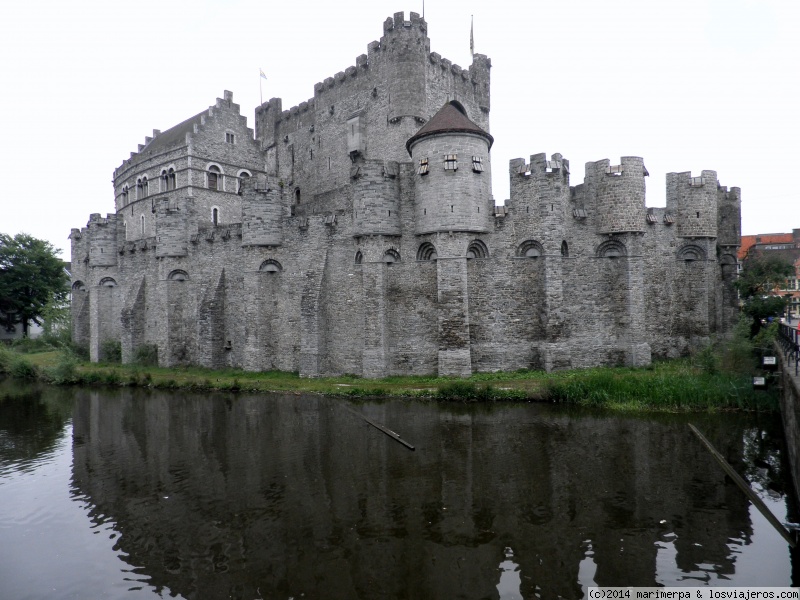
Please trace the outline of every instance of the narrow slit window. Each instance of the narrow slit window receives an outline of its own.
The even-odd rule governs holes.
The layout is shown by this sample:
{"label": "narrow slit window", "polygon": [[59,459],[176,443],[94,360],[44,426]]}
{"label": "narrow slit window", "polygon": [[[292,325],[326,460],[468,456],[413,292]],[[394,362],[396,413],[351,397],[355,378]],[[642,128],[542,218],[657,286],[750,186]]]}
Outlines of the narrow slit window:
{"label": "narrow slit window", "polygon": [[428,158],[426,157],[420,159],[418,168],[417,173],[419,175],[426,175],[429,173],[429,169]]}
{"label": "narrow slit window", "polygon": [[445,156],[445,170],[454,171],[458,170],[457,158],[457,154],[449,154]]}

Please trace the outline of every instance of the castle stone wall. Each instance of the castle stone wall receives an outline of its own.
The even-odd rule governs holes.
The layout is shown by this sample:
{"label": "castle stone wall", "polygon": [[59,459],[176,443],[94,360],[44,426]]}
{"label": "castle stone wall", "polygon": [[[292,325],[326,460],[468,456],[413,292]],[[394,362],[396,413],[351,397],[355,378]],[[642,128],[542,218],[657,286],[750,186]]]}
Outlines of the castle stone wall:
{"label": "castle stone wall", "polygon": [[[107,342],[120,343],[124,362],[132,361],[143,345],[157,345],[160,364],[294,371],[308,377],[349,373],[369,377],[397,374],[467,375],[472,372],[532,368],[553,369],[648,364],[652,358],[680,356],[729,331],[737,316],[735,289],[741,192],[720,186],[714,171],[668,174],[666,208],[645,208],[645,162],[636,156],[587,163],[583,181],[573,186],[568,158],[540,153],[510,161],[511,199],[496,211],[491,193],[489,59],[477,54],[467,70],[430,51],[426,22],[417,15],[396,14],[384,23],[383,34],[353,65],[316,85],[312,99],[286,111],[276,97],[256,109],[254,134],[227,91],[208,108],[165,132],[157,131],[113,173],[117,214],[91,216],[87,227],[72,230],[73,339],[89,346],[92,360],[100,360]],[[136,181],[148,176],[148,197],[136,198]],[[159,178],[164,168],[176,169],[175,186]],[[220,168],[216,191],[209,179],[210,165]]]}

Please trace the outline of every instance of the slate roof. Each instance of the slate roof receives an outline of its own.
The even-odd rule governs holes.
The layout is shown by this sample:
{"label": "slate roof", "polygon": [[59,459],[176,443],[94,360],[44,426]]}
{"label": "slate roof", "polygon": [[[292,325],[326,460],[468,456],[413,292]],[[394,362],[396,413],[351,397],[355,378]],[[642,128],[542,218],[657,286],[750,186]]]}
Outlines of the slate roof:
{"label": "slate roof", "polygon": [[175,146],[184,145],[186,133],[192,132],[195,124],[200,124],[201,116],[207,113],[208,108],[181,123],[159,134],[149,143],[145,147],[141,153],[147,152],[151,153]]}
{"label": "slate roof", "polygon": [[470,120],[459,106],[452,102],[448,102],[413,136],[407,141],[406,146],[407,150],[411,155],[411,147],[416,141],[429,136],[445,133],[468,133],[477,134],[487,139],[490,149],[494,140],[492,136]]}

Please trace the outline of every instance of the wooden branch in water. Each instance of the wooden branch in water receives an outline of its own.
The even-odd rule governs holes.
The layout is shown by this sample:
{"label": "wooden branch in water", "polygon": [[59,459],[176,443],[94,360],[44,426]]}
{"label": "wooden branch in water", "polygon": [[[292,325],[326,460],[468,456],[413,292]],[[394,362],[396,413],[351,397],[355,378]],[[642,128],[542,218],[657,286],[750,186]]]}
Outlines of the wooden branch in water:
{"label": "wooden branch in water", "polygon": [[761,499],[752,489],[749,485],[702,434],[693,424],[688,425],[694,433],[706,447],[725,472],[747,496],[753,504],[782,536],[789,544],[792,548],[796,547],[796,541],[790,533],[771,512]]}
{"label": "wooden branch in water", "polygon": [[358,412],[345,406],[348,411],[364,420],[367,423],[401,444],[410,450],[415,451],[415,447],[401,438],[399,434],[389,429],[383,425],[375,422]]}

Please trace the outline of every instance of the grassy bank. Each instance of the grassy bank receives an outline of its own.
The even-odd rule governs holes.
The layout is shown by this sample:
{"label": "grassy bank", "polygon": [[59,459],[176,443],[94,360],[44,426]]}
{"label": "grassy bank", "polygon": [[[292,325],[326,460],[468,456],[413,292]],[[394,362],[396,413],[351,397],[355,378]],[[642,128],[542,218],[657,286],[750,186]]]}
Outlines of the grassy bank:
{"label": "grassy bank", "polygon": [[[598,368],[550,373],[526,370],[513,372],[476,374],[466,379],[431,376],[410,376],[364,379],[354,376],[302,378],[295,373],[275,371],[253,373],[236,369],[214,370],[192,367],[166,369],[151,366],[91,363],[80,360],[67,351],[42,351],[25,354],[0,348],[0,375],[43,381],[57,385],[100,385],[150,387],[164,389],[264,392],[271,391],[305,392],[354,397],[395,396],[464,402],[519,401],[545,401],[622,410],[689,411],[746,410],[770,411],[778,409],[776,392],[753,391],[748,367],[726,364],[732,360],[729,352],[715,352],[710,349],[693,357],[659,362],[645,368]],[[736,357],[746,366],[752,364],[752,353],[747,351],[747,356]]]}

